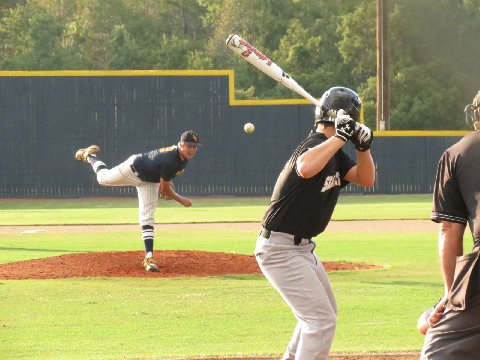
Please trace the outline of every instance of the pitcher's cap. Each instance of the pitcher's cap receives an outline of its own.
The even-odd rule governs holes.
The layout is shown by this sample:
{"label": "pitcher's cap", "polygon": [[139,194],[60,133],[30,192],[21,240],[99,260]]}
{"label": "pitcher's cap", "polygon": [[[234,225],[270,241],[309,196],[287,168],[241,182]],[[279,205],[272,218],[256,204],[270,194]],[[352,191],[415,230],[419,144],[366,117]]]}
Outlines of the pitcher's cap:
{"label": "pitcher's cap", "polygon": [[194,131],[190,130],[189,131],[185,131],[181,136],[180,141],[188,144],[201,145],[199,142],[199,136]]}

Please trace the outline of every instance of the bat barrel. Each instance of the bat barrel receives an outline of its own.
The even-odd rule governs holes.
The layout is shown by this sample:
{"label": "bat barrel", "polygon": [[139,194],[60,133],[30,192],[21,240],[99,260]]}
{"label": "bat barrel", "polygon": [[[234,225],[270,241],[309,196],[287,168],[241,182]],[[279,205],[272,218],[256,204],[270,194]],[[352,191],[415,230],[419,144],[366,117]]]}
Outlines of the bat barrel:
{"label": "bat barrel", "polygon": [[319,101],[311,95],[303,88],[274,62],[266,56],[260,51],[237,34],[230,34],[226,40],[226,45],[237,54],[239,55],[255,67],[286,87],[307,99],[317,106],[319,106]]}

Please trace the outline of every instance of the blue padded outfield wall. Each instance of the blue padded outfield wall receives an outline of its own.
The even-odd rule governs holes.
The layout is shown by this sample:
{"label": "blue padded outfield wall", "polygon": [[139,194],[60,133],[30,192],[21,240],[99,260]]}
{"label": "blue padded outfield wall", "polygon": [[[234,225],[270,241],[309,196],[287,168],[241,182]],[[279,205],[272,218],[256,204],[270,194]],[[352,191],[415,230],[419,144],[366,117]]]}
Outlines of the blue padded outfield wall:
{"label": "blue padded outfield wall", "polygon": [[[102,150],[99,157],[110,167],[118,164],[130,155],[175,144],[184,130],[192,129],[198,132],[203,144],[183,175],[173,180],[178,192],[187,196],[270,196],[280,170],[297,143],[305,137],[313,126],[314,106],[302,99],[266,100],[236,100],[234,96],[234,74],[232,70],[213,71],[82,71],[0,72],[0,198],[26,198],[114,196],[134,196],[135,188],[116,188],[99,186],[89,165],[74,161],[74,154],[78,148],[98,143]],[[372,150],[377,170],[377,182],[373,188],[364,190],[356,186],[348,186],[344,191],[350,193],[431,193],[438,159],[443,151],[462,137],[466,131],[420,132],[376,132]],[[243,125],[247,122],[255,123],[256,131],[250,136],[243,131]],[[354,148],[349,143],[346,150],[354,157]]]}

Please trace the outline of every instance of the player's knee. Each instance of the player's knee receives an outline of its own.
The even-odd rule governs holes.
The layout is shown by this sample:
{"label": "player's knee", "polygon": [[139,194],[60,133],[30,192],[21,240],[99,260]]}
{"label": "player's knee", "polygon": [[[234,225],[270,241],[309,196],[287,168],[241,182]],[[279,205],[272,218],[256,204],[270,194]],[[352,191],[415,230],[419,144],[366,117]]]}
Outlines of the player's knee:
{"label": "player's knee", "polygon": [[330,323],[330,328],[334,331],[335,331],[337,324],[337,316],[334,312]]}
{"label": "player's knee", "polygon": [[147,203],[140,207],[139,212],[139,222],[142,226],[149,225],[153,226],[155,221],[154,218],[156,206],[156,203],[152,202],[153,203]]}
{"label": "player's knee", "polygon": [[324,318],[322,322],[324,325],[323,327],[328,330],[333,331],[336,329],[337,323],[337,317],[336,313],[333,310],[327,314]]}
{"label": "player's knee", "polygon": [[337,322],[337,316],[334,310],[330,309],[329,311],[323,311],[319,312],[313,316],[308,319],[304,319],[304,323],[314,332],[321,334],[327,332],[334,332],[336,328]]}
{"label": "player's knee", "polygon": [[319,329],[319,332],[324,333],[334,333],[337,325],[337,316],[334,310],[332,308],[331,311],[323,312],[319,315],[317,319],[314,321],[312,325],[318,329]]}
{"label": "player's knee", "polygon": [[108,182],[106,177],[107,169],[105,168],[106,169],[102,169],[97,172],[97,181],[99,185],[108,185]]}

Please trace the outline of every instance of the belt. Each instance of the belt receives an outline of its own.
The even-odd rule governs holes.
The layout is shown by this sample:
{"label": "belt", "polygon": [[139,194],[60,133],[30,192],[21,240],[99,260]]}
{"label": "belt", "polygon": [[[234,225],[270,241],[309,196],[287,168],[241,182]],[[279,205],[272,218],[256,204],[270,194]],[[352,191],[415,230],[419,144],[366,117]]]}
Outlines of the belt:
{"label": "belt", "polygon": [[[259,235],[266,239],[269,239],[271,235],[272,231],[269,230],[263,227],[262,228]],[[294,245],[300,245],[300,244],[304,238],[300,237],[302,236],[288,234],[288,235],[293,236]],[[307,240],[312,240],[310,239],[304,239]]]}
{"label": "belt", "polygon": [[130,166],[130,168],[133,174],[134,175],[141,180],[143,180],[140,177],[139,173],[138,173],[132,163]]}
{"label": "belt", "polygon": [[138,174],[138,173],[134,167],[133,164],[130,164],[130,168],[131,170],[134,174]]}
{"label": "belt", "polygon": [[133,155],[126,161],[131,161],[130,168],[133,173],[138,175],[138,171],[135,168],[133,164],[135,161],[140,155],[141,154],[136,154],[138,155]]}

